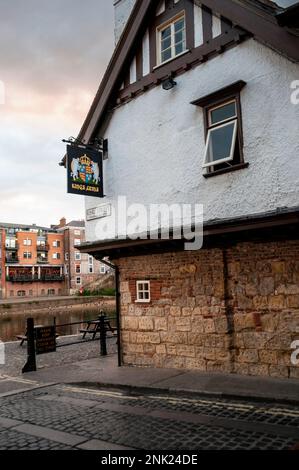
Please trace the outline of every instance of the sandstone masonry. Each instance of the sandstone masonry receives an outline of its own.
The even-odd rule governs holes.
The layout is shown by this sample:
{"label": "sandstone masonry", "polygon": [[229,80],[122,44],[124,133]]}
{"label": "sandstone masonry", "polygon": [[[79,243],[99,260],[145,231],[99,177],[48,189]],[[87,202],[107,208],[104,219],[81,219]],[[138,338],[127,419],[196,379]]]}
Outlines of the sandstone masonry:
{"label": "sandstone masonry", "polygon": [[[121,319],[123,360],[125,365],[184,368],[263,376],[299,378],[299,368],[291,364],[291,342],[299,338],[299,241],[284,241],[278,242],[241,242],[231,247],[204,249],[198,252],[179,252],[120,259],[116,261],[120,269],[121,289]],[[136,280],[151,280],[151,302],[147,304],[136,303]]]}

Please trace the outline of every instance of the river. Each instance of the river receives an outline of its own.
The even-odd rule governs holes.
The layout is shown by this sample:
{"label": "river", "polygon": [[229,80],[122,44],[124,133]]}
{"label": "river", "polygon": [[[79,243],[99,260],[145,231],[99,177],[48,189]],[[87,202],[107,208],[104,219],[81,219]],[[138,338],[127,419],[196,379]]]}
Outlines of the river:
{"label": "river", "polygon": [[[36,311],[28,313],[14,312],[12,313],[8,312],[0,314],[0,340],[3,342],[15,341],[17,340],[16,336],[25,334],[26,328],[26,321],[28,316],[34,318],[35,325],[53,325],[56,318],[57,331],[60,336],[75,334],[77,334],[87,320],[97,319],[99,312],[98,307],[91,306],[87,306],[83,309],[77,310],[79,309],[70,310],[64,307],[57,309],[42,311]],[[82,322],[82,324],[63,327],[59,327],[60,324]],[[113,310],[109,315],[115,315]]]}

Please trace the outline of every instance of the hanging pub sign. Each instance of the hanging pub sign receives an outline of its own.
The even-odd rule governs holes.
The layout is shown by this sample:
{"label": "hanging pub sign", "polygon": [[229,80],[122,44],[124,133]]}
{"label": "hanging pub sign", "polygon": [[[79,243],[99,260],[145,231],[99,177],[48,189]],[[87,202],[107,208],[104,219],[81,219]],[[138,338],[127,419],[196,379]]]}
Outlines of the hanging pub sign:
{"label": "hanging pub sign", "polygon": [[68,193],[104,198],[103,189],[103,152],[89,148],[71,145],[67,145],[67,169],[68,189]]}

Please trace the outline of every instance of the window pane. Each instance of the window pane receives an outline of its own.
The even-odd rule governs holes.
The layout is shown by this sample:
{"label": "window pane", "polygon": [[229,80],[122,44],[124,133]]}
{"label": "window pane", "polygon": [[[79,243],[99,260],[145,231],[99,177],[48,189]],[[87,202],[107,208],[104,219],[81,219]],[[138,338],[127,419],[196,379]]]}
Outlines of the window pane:
{"label": "window pane", "polygon": [[144,299],[148,300],[149,298],[149,292],[145,292],[144,295]]}
{"label": "window pane", "polygon": [[176,44],[183,41],[184,37],[184,32],[182,31],[175,34],[175,44]]}
{"label": "window pane", "polygon": [[161,53],[162,62],[166,62],[164,61],[171,59],[171,49],[169,49]]}
{"label": "window pane", "polygon": [[232,102],[210,111],[210,114],[211,124],[215,124],[217,123],[236,116],[236,102]]}
{"label": "window pane", "polygon": [[183,52],[184,50],[184,44],[183,42],[181,43],[176,44],[175,49],[175,51],[176,55],[177,55]]}
{"label": "window pane", "polygon": [[163,51],[171,47],[171,37],[170,37],[168,38],[167,38],[163,40],[162,39],[161,46],[161,50]]}
{"label": "window pane", "polygon": [[176,22],[175,21],[174,27],[175,25],[175,32],[179,31],[185,28],[185,19],[183,18],[181,19]]}
{"label": "window pane", "polygon": [[162,31],[161,32],[161,36],[162,40],[170,36],[171,34],[171,28],[170,26],[168,27]]}
{"label": "window pane", "polygon": [[209,139],[207,159],[206,163],[213,162],[220,160],[229,158],[232,152],[232,148],[235,143],[233,140],[234,132],[236,121],[222,127],[211,130]]}

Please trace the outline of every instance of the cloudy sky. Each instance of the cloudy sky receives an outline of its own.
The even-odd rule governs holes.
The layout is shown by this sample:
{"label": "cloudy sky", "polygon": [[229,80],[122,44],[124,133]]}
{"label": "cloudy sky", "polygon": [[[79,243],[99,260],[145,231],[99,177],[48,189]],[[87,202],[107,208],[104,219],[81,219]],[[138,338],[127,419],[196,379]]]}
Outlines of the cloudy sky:
{"label": "cloudy sky", "polygon": [[[65,151],[65,146],[60,140],[77,134],[82,124],[113,50],[113,0],[0,0],[1,21],[0,19],[0,162],[1,174],[0,197],[0,222],[36,223],[41,226],[57,222],[63,215],[68,219],[84,218],[84,197],[66,194],[66,172],[58,164]],[[3,87],[5,92],[5,102],[3,98]]]}

